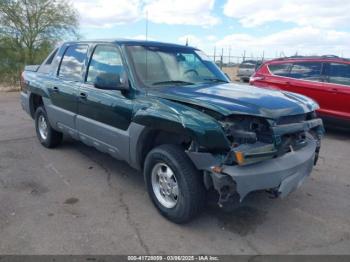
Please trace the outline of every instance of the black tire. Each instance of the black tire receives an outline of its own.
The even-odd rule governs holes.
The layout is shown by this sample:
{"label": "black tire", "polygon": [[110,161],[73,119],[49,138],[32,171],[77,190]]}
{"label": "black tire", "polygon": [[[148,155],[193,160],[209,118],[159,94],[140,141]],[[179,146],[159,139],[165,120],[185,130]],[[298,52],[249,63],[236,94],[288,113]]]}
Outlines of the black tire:
{"label": "black tire", "polygon": [[[52,128],[48,120],[47,114],[44,107],[42,106],[41,106],[36,109],[35,116],[35,124],[36,132],[38,139],[42,145],[48,148],[53,148],[61,144],[63,138],[63,134],[62,133],[57,131]],[[41,135],[39,129],[39,119],[41,116],[46,120],[47,128],[47,134],[46,138]]]}
{"label": "black tire", "polygon": [[[180,146],[172,145],[162,145],[152,150],[147,156],[144,167],[144,174],[146,186],[151,200],[162,215],[171,221],[177,223],[184,223],[189,221],[201,212],[206,203],[206,191],[203,183],[203,179],[199,171],[195,167],[192,162]],[[165,207],[157,198],[152,187],[152,171],[157,163],[165,163],[173,172],[176,178],[179,190],[176,206],[169,208]]]}

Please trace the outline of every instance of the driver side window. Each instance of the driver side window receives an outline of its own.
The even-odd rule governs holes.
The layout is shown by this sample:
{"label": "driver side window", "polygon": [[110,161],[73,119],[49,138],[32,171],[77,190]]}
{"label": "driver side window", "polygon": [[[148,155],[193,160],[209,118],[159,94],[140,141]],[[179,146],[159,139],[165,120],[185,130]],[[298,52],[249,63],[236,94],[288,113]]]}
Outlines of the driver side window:
{"label": "driver side window", "polygon": [[124,68],[122,62],[121,56],[117,47],[108,45],[98,45],[95,49],[92,56],[89,66],[88,71],[86,82],[91,83],[95,83],[96,77],[102,74],[110,75],[114,75],[119,78],[121,77],[124,72]]}

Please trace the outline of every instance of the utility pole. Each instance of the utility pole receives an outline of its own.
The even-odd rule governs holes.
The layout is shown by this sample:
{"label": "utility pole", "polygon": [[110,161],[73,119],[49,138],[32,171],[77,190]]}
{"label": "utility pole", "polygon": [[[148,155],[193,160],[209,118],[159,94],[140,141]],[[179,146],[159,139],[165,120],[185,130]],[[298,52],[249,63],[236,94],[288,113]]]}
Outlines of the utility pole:
{"label": "utility pole", "polygon": [[221,56],[220,65],[220,69],[222,69],[223,65],[223,57],[224,49],[222,48]]}
{"label": "utility pole", "polygon": [[214,46],[214,63],[216,63],[216,46]]}
{"label": "utility pole", "polygon": [[231,52],[231,46],[229,46],[229,51],[228,64],[230,64]]}

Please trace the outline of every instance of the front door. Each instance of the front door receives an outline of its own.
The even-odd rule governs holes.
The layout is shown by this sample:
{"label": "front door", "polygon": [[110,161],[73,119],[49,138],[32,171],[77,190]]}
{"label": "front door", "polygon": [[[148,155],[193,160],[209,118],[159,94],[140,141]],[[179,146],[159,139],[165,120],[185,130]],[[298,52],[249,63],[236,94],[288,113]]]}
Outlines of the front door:
{"label": "front door", "polygon": [[80,87],[79,94],[79,98],[77,122],[77,127],[80,139],[85,143],[94,146],[100,150],[107,152],[117,158],[127,160],[129,153],[129,139],[128,130],[131,120],[133,105],[133,101],[128,92],[113,90],[104,90],[95,88],[94,84],[96,77],[106,74],[115,74],[119,76],[124,74],[125,72],[120,52],[117,46],[111,45],[97,45],[94,50],[88,68],[85,83]]}
{"label": "front door", "polygon": [[290,73],[290,80],[287,85],[286,90],[293,92],[302,94],[311,98],[315,100],[319,105],[321,114],[324,110],[328,110],[332,105],[333,94],[328,90],[324,83],[323,66],[322,62],[314,61],[308,62],[297,62],[293,63]]}
{"label": "front door", "polygon": [[264,75],[264,80],[262,81],[257,80],[258,85],[257,86],[265,87],[275,89],[283,90],[287,90],[286,88],[289,80],[290,82],[290,79],[288,78],[291,66],[291,63],[277,63],[279,64],[274,64],[268,65],[268,68],[270,72]]}

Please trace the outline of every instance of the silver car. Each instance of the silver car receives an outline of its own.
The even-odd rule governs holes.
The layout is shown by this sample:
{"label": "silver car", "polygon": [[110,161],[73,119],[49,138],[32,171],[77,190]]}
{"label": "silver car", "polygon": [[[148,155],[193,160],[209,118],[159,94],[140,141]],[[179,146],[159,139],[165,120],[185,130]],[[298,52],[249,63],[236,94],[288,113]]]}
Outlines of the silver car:
{"label": "silver car", "polygon": [[239,65],[239,66],[237,75],[241,82],[248,82],[250,77],[251,76],[253,75],[257,68],[261,65],[261,61],[248,60],[244,61]]}

